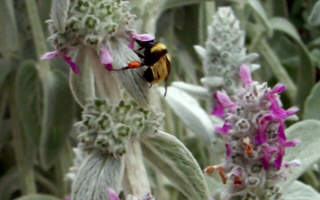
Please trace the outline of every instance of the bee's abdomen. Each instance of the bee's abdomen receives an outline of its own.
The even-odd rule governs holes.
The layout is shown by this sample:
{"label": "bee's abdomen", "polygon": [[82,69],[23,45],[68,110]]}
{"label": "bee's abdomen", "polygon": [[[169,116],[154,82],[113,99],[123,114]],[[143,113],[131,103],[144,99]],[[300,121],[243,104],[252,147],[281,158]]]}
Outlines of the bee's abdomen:
{"label": "bee's abdomen", "polygon": [[153,73],[151,68],[147,68],[144,72],[143,77],[147,82],[152,82],[154,79]]}

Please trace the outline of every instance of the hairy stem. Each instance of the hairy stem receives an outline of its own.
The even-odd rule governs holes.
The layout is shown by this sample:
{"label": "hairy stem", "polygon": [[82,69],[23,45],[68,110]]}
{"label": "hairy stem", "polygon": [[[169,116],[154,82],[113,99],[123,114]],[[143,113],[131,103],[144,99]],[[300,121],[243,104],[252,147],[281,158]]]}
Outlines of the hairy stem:
{"label": "hairy stem", "polygon": [[126,154],[125,155],[125,173],[123,186],[124,188],[125,194],[131,194],[139,197],[145,195],[146,193],[150,193],[150,185],[148,179],[147,174],[143,160],[143,157],[141,149],[140,142],[139,141],[135,141],[133,142],[128,144],[128,150]]}

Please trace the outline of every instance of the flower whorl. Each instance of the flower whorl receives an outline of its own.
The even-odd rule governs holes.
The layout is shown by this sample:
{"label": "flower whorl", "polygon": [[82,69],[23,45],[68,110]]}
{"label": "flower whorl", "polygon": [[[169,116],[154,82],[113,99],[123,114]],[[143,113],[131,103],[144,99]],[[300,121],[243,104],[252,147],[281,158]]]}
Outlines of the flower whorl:
{"label": "flower whorl", "polygon": [[64,26],[64,31],[59,30],[54,25],[51,19],[48,21],[51,34],[49,38],[58,51],[65,48],[74,47],[80,45],[85,45],[94,46],[99,48],[112,37],[116,35],[127,35],[127,32],[133,27],[135,16],[130,13],[130,3],[126,1],[98,0],[71,0],[69,5],[66,10],[67,14],[66,24]]}
{"label": "flower whorl", "polygon": [[[208,28],[208,38],[204,49],[203,64],[205,73],[205,77],[202,80],[203,84],[215,91],[217,89],[224,89],[229,94],[234,94],[239,87],[238,71],[241,65],[247,63],[253,62],[259,55],[255,53],[248,54],[245,45],[245,32],[240,29],[240,23],[235,16],[231,8],[229,7],[221,7],[213,17],[212,24]],[[260,66],[254,63],[251,68],[255,69]]]}
{"label": "flower whorl", "polygon": [[140,107],[135,102],[126,103],[125,101],[121,101],[116,105],[108,104],[106,100],[96,99],[91,101],[86,105],[82,114],[82,120],[76,124],[80,133],[79,138],[84,148],[88,150],[97,149],[102,152],[113,155],[114,157],[118,157],[122,155],[126,152],[128,142],[136,137],[140,137],[139,133],[147,134],[156,132],[160,125],[159,115]]}

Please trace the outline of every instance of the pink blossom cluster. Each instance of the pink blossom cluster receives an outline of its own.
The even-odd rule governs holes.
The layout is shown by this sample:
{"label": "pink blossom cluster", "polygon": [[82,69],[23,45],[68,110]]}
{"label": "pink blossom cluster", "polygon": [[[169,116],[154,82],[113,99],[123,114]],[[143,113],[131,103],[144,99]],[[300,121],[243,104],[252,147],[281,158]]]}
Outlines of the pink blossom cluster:
{"label": "pink blossom cluster", "polygon": [[215,99],[215,103],[212,114],[224,119],[224,124],[215,128],[217,133],[221,134],[225,142],[226,152],[226,160],[221,164],[208,167],[204,172],[211,173],[218,170],[224,184],[229,179],[233,179],[232,187],[239,192],[252,187],[260,187],[262,190],[268,184],[277,180],[286,178],[282,172],[281,168],[285,168],[299,164],[295,161],[289,162],[283,162],[286,147],[293,147],[300,142],[296,140],[288,141],[285,134],[285,119],[294,114],[299,110],[295,107],[286,110],[282,108],[279,96],[285,89],[285,85],[281,84],[277,84],[273,88],[269,88],[266,83],[262,84],[252,81],[250,69],[248,65],[241,65],[239,72],[239,76],[242,81],[242,88],[234,95],[230,97],[223,91],[218,91],[213,94],[213,98]]}

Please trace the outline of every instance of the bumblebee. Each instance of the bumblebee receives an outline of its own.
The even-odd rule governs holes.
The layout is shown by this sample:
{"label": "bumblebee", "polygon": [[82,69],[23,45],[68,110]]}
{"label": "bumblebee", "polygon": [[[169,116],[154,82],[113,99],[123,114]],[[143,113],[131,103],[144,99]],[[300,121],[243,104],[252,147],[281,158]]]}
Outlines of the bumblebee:
{"label": "bumblebee", "polygon": [[140,48],[134,52],[141,58],[141,62],[136,60],[129,62],[128,66],[118,69],[112,69],[115,71],[119,71],[147,66],[147,69],[143,73],[142,78],[151,84],[150,87],[155,83],[165,80],[165,91],[164,96],[166,96],[167,90],[168,78],[170,73],[171,65],[171,61],[166,46],[163,44],[154,40],[144,41],[138,40],[134,40],[139,44]]}

